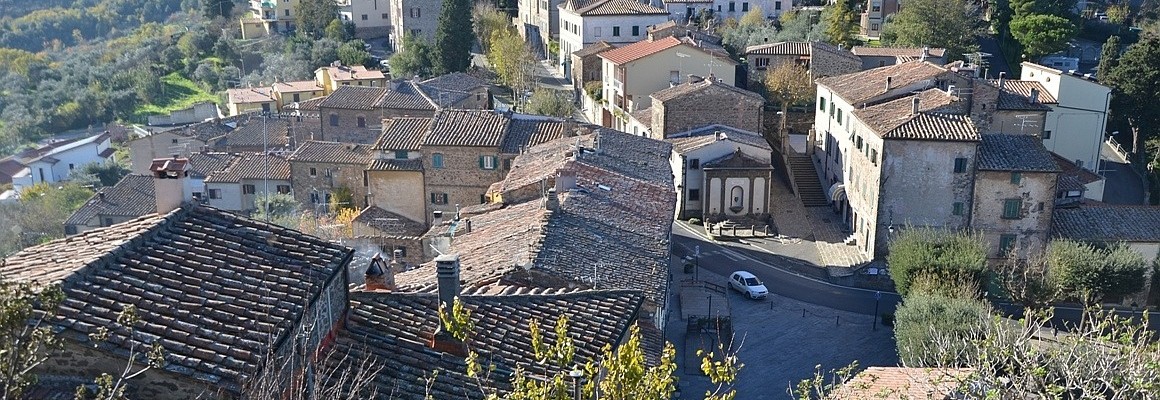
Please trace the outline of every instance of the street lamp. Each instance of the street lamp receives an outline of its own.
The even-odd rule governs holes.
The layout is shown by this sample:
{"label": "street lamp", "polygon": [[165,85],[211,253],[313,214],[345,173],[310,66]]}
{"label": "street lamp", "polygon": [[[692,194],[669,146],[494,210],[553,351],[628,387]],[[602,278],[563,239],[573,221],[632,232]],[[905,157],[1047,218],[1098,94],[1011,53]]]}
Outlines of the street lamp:
{"label": "street lamp", "polygon": [[694,281],[698,281],[698,277],[699,273],[698,274],[699,266],[700,249],[699,245],[695,245],[695,258],[694,277]]}
{"label": "street lamp", "polygon": [[583,372],[577,367],[572,368],[574,369],[569,372],[569,376],[572,378],[573,384],[573,390],[574,400],[580,400],[581,397],[579,383],[581,377],[583,376]]}

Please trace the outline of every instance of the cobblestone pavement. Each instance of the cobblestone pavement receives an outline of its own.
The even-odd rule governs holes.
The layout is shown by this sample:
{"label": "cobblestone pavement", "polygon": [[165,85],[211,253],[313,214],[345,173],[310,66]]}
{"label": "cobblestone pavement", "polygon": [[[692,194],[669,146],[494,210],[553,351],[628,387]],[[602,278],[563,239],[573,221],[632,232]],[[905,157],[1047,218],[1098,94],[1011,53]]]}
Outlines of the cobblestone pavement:
{"label": "cobblestone pavement", "polygon": [[[749,300],[731,291],[728,296],[731,307],[736,343],[741,345],[738,357],[744,365],[736,385],[738,399],[791,399],[787,389],[794,383],[813,376],[817,364],[825,371],[843,367],[857,360],[860,369],[870,366],[893,366],[898,364],[897,354],[890,328],[879,325],[874,331],[874,316],[844,312],[775,295],[760,301]],[[698,348],[709,347],[713,351],[712,343],[702,343],[708,337],[693,335],[686,347],[685,321],[681,320],[678,312],[671,312],[665,335],[677,348],[680,399],[699,398],[714,386],[699,371],[699,359],[695,353]],[[708,278],[724,284],[725,277],[706,272]]]}
{"label": "cobblestone pavement", "polygon": [[858,246],[848,245],[843,242],[850,234],[843,232],[840,221],[840,216],[831,211],[829,207],[809,207],[808,211],[814,232],[815,241],[820,257],[820,264],[827,267],[855,267],[868,262],[868,258],[861,254]]}

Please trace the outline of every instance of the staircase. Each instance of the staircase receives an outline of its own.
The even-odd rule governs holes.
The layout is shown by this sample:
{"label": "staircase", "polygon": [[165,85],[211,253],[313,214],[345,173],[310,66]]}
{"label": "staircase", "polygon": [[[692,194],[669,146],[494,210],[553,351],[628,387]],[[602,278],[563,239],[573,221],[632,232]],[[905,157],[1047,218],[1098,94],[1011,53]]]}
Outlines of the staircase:
{"label": "staircase", "polygon": [[809,156],[804,154],[791,154],[789,157],[789,169],[797,189],[797,195],[805,207],[820,207],[830,205],[823,188],[820,183],[815,167]]}

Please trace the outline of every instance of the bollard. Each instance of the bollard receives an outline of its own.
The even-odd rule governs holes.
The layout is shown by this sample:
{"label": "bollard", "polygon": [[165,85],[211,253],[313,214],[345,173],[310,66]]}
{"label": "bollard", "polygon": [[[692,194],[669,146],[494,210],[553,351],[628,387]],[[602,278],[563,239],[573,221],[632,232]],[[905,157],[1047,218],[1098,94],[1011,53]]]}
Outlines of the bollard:
{"label": "bollard", "polygon": [[840,316],[836,316],[836,326],[840,326]]}
{"label": "bollard", "polygon": [[806,309],[803,308],[802,317],[804,318],[806,315]]}

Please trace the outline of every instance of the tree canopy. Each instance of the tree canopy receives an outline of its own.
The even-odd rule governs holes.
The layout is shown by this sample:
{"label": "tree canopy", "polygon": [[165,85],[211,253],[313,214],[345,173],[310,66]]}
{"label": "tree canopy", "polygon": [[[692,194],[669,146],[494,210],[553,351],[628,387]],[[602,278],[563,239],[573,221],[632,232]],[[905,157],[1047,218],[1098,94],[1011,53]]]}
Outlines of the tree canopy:
{"label": "tree canopy", "polygon": [[905,296],[909,291],[912,282],[920,277],[929,277],[945,280],[963,280],[973,283],[977,286],[982,282],[985,274],[987,248],[980,237],[969,233],[939,230],[932,228],[914,228],[902,230],[891,242],[887,259],[890,266],[890,274],[899,293]]}
{"label": "tree canopy", "polygon": [[1023,47],[1025,55],[1030,59],[1034,59],[1066,49],[1069,41],[1073,38],[1077,31],[1075,25],[1069,20],[1059,16],[1042,14],[1033,14],[1028,16],[1014,18],[1010,24],[1011,33],[1020,43]]}
{"label": "tree canopy", "polygon": [[311,39],[318,39],[322,37],[326,34],[326,28],[330,25],[331,21],[337,19],[339,10],[337,3],[332,0],[298,0],[294,10],[295,15],[296,29],[299,34]]}
{"label": "tree canopy", "polygon": [[434,69],[433,51],[430,44],[422,37],[410,34],[408,34],[403,38],[402,47],[402,51],[394,54],[389,61],[392,71],[392,75],[396,76],[407,77],[417,76],[422,77],[428,77],[433,75]]}
{"label": "tree canopy", "polygon": [[978,7],[964,0],[908,0],[905,5],[883,28],[882,41],[889,45],[920,47],[925,46],[946,48],[948,52],[947,60],[958,59],[964,54],[974,51],[976,35],[980,33],[980,20]]}
{"label": "tree canopy", "polygon": [[827,24],[825,32],[829,42],[849,48],[858,43],[854,36],[854,33],[857,26],[856,16],[849,2],[843,0],[839,0],[827,8],[826,20]]}
{"label": "tree canopy", "polygon": [[471,50],[475,39],[472,21],[472,8],[470,0],[444,0],[438,20],[438,25],[435,34],[434,60],[437,74],[442,74],[466,71],[471,63]]}
{"label": "tree canopy", "polygon": [[1115,118],[1125,120],[1131,129],[1133,137],[1132,152],[1142,160],[1144,156],[1144,141],[1157,136],[1157,130],[1160,126],[1160,102],[1156,101],[1160,96],[1160,85],[1155,84],[1160,81],[1160,38],[1149,35],[1129,47],[1119,59],[1117,65],[1108,71],[1107,76],[1101,70],[1102,83],[1113,88],[1112,105],[1112,113]]}

